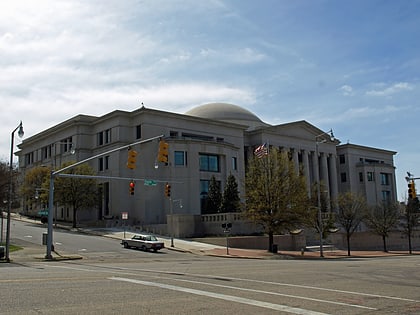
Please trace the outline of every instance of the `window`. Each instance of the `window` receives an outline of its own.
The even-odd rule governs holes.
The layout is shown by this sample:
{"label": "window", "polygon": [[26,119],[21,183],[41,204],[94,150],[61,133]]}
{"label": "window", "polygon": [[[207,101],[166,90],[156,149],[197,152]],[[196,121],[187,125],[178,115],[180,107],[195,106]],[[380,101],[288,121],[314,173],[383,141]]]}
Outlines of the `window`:
{"label": "window", "polygon": [[32,151],[31,153],[25,154],[25,165],[29,165],[33,163],[34,161],[34,154]]}
{"label": "window", "polygon": [[342,183],[347,182],[346,173],[342,173],[340,174],[341,178],[341,181]]}
{"label": "window", "polygon": [[187,164],[187,156],[185,151],[175,151],[174,154],[174,158],[175,166],[186,166]]}
{"label": "window", "polygon": [[345,164],[345,156],[346,155],[342,154],[340,155],[339,156],[339,163],[341,164]]}
{"label": "window", "polygon": [[110,143],[111,141],[111,129],[108,129],[104,131],[104,139],[105,143]]}
{"label": "window", "polygon": [[209,187],[209,185],[210,181],[208,180],[200,180],[200,194],[201,198],[206,197],[208,193]]}
{"label": "window", "polygon": [[232,170],[237,170],[237,159],[236,157],[232,157]]}
{"label": "window", "polygon": [[374,181],[374,172],[367,172],[367,180],[370,181]]}
{"label": "window", "polygon": [[104,167],[107,171],[109,168],[109,158],[110,158],[109,156],[105,156],[104,159]]}
{"label": "window", "polygon": [[362,182],[364,181],[363,174],[363,172],[359,172],[359,181]]}
{"label": "window", "polygon": [[52,145],[48,145],[48,146],[42,148],[42,159],[47,159],[51,157],[52,149]]}
{"label": "window", "polygon": [[206,213],[207,205],[207,200],[209,188],[210,181],[208,180],[200,180],[200,205],[201,213],[204,214]]}
{"label": "window", "polygon": [[136,128],[136,139],[140,139],[142,136],[141,129],[141,125],[137,125]]}
{"label": "window", "polygon": [[381,192],[382,194],[382,200],[388,202],[391,200],[391,195],[390,191],[383,191]]}
{"label": "window", "polygon": [[100,157],[98,160],[98,170],[101,171],[108,170],[109,168],[109,156],[104,156],[106,157]]}
{"label": "window", "polygon": [[111,129],[106,129],[108,130],[102,131],[97,133],[97,142],[98,146],[106,144],[111,142]]}
{"label": "window", "polygon": [[103,133],[104,132],[99,132],[97,135],[97,143],[98,145],[102,145],[104,144]]}
{"label": "window", "polygon": [[390,185],[390,174],[386,173],[380,173],[381,179],[381,184],[384,185]]}
{"label": "window", "polygon": [[60,141],[60,152],[63,153],[71,151],[72,147],[72,137],[69,137]]}
{"label": "window", "polygon": [[104,169],[104,161],[102,157],[101,156],[98,160],[98,169],[99,171],[103,171]]}
{"label": "window", "polygon": [[200,154],[199,160],[200,166],[200,171],[219,172],[219,156],[215,155]]}

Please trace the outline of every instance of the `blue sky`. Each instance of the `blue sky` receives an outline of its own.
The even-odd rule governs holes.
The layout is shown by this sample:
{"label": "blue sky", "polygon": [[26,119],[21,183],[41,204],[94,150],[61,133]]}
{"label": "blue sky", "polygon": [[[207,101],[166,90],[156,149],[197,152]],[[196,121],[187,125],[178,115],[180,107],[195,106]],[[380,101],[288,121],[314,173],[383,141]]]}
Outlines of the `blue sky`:
{"label": "blue sky", "polygon": [[0,159],[8,162],[10,151],[10,134],[22,119],[28,137],[78,114],[101,115],[117,109],[131,111],[141,106],[182,113],[198,105],[210,102],[230,102],[250,110],[267,123],[276,124],[305,120],[323,130],[332,129],[340,141],[397,151],[395,158],[399,199],[403,201],[406,191],[406,170],[420,177],[420,149],[417,142],[419,133],[420,65],[420,0],[395,1],[261,0],[205,0],[164,0],[122,1],[97,0],[26,1],[16,0],[0,2],[0,102],[1,106],[0,143]]}

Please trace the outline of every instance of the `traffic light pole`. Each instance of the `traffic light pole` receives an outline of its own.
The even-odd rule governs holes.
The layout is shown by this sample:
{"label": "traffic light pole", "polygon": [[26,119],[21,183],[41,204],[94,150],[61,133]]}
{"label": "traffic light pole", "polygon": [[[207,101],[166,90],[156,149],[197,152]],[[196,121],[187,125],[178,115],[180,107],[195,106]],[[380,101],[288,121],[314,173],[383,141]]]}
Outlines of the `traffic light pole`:
{"label": "traffic light pole", "polygon": [[54,182],[55,176],[59,176],[59,174],[65,171],[92,160],[109,154],[120,150],[134,146],[140,144],[146,143],[163,137],[163,135],[159,135],[154,137],[132,143],[116,148],[80,161],[63,168],[55,171],[51,171],[50,177],[49,196],[48,215],[47,240],[46,259],[52,259],[53,229],[53,210],[52,212],[54,197]]}

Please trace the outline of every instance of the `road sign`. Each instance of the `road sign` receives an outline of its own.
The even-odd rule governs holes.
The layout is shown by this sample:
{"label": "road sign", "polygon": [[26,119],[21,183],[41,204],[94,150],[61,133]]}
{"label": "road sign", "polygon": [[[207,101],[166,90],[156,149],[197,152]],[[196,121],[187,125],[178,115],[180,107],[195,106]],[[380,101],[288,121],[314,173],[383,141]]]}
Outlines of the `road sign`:
{"label": "road sign", "polygon": [[144,181],[144,185],[147,186],[155,186],[157,185],[156,181],[152,180],[149,180],[145,179]]}
{"label": "road sign", "polygon": [[122,218],[123,220],[127,220],[128,218],[128,212],[122,212]]}

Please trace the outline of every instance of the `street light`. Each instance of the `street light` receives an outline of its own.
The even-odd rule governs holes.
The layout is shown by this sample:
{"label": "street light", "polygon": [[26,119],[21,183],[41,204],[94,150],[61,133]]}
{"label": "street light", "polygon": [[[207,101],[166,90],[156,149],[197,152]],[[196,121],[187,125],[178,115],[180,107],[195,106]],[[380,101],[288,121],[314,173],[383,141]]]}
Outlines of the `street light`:
{"label": "street light", "polygon": [[6,245],[5,258],[7,262],[10,262],[9,251],[10,253],[10,227],[12,200],[12,189],[13,167],[13,158],[14,138],[14,134],[17,130],[19,138],[23,137],[24,133],[23,129],[22,120],[19,125],[12,131],[11,136],[11,147],[10,154],[9,175],[9,179],[8,202],[7,216],[6,237]]}
{"label": "street light", "polygon": [[319,144],[327,141],[326,138],[322,139],[323,136],[328,135],[330,141],[334,141],[334,137],[332,128],[328,131],[320,134],[315,137],[316,149],[316,155],[317,179],[317,195],[318,217],[318,227],[320,239],[320,257],[324,257],[323,250],[323,228],[324,230],[322,217],[321,202],[320,186],[319,165]]}

